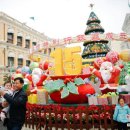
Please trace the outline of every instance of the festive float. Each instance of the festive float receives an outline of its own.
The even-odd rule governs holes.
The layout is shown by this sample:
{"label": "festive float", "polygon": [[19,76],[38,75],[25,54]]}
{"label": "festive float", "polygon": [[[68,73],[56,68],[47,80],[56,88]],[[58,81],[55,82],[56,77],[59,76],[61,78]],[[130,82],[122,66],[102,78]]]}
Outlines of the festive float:
{"label": "festive float", "polygon": [[[116,34],[110,33],[103,34],[105,30],[100,26],[100,21],[97,17],[94,12],[92,12],[87,23],[88,27],[83,35],[79,35],[75,37],[69,37],[62,39],[56,39],[50,42],[47,41],[33,46],[30,50],[30,58],[32,61],[29,67],[22,67],[21,69],[17,69],[15,74],[12,76],[12,80],[16,77],[23,77],[25,82],[24,83],[23,89],[29,94],[27,108],[26,123],[33,126],[36,125],[38,130],[41,126],[52,129],[52,127],[60,128],[64,129],[65,128],[69,129],[71,128],[75,129],[79,128],[81,129],[98,128],[100,129],[101,127],[106,129],[109,127],[113,129],[115,124],[112,119],[113,111],[118,100],[119,94],[123,92],[129,93],[130,91],[129,84],[130,86],[130,49],[123,50],[119,54],[115,51],[110,50],[108,46],[108,41],[116,40],[121,41],[130,41],[130,36],[125,33]],[[37,52],[39,53],[43,50],[51,47],[56,49],[50,54],[50,58],[40,61],[40,57],[33,57]],[[81,47],[68,47],[60,48],[59,46],[75,43],[80,43],[78,42],[83,42],[84,48],[82,55],[80,55],[81,51]],[[130,105],[129,94],[124,95],[120,95],[126,99],[126,103]],[[48,97],[50,98],[48,102]]]}
{"label": "festive float", "polygon": [[[25,81],[24,89],[27,89],[33,93],[39,93],[41,92],[44,96],[47,92],[50,97],[54,102],[59,103],[71,104],[78,103],[90,103],[90,98],[95,97],[94,100],[98,99],[100,103],[98,104],[108,103],[104,100],[107,96],[118,95],[115,93],[110,94],[109,92],[116,92],[118,87],[119,87],[120,75],[122,72],[124,66],[122,61],[127,62],[130,60],[129,56],[130,50],[124,50],[119,54],[116,52],[111,50],[108,46],[108,41],[116,40],[121,41],[130,41],[130,36],[125,33],[116,34],[110,33],[104,34],[104,29],[100,26],[100,21],[93,11],[91,12],[89,18],[87,22],[87,28],[84,35],[79,35],[73,38],[72,37],[68,37],[60,40],[56,39],[51,42],[46,41],[46,42],[35,45],[30,49],[30,58],[33,62],[31,63],[29,67],[25,66],[20,69],[16,70],[16,74],[12,75],[12,79],[17,76],[23,77]],[[42,61],[41,62],[39,57],[34,58],[34,54],[43,50],[51,47],[55,47],[55,50],[50,54],[51,60],[47,59]],[[75,43],[79,42],[84,42],[84,49],[81,57],[81,51],[80,47],[70,47],[61,48],[56,46],[58,46]],[[36,95],[29,95],[29,102],[36,103],[37,99],[36,100]],[[128,72],[126,79],[127,80],[130,78],[129,73]]]}

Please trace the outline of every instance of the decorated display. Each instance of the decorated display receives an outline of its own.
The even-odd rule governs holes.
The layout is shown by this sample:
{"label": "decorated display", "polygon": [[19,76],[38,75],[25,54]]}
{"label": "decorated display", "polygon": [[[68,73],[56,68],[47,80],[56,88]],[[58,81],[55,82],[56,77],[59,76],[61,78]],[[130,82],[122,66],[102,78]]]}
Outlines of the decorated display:
{"label": "decorated display", "polygon": [[[100,24],[100,20],[98,18],[93,11],[92,13],[91,11],[89,18],[87,22],[87,28],[85,32],[85,35],[89,35],[91,34],[96,36],[92,38],[94,39],[92,41],[88,41],[84,42],[84,49],[82,54],[82,58],[84,59],[93,59],[99,57],[105,57],[107,53],[110,50],[108,46],[107,47],[108,40],[103,40],[98,37],[98,34],[100,34],[104,33],[104,29],[102,28]],[[89,61],[91,62],[93,60]]]}
{"label": "decorated display", "polygon": [[[54,80],[47,83],[44,87],[50,94],[51,99],[58,103],[83,103],[87,102],[87,98],[86,95],[89,94],[94,94],[95,92],[94,88],[93,87],[93,86],[88,83],[86,84],[82,78],[84,77],[80,76],[80,78],[74,78],[77,76],[69,76],[65,77],[61,76],[63,77],[57,77],[57,80]],[[87,76],[88,75],[84,76],[87,77]],[[55,77],[54,79],[56,79]]]}
{"label": "decorated display", "polygon": [[[29,57],[32,61],[29,67],[25,66],[21,68],[16,69],[15,73],[12,76],[12,80],[17,77],[21,77],[24,78],[24,84],[23,89],[29,94],[28,98],[28,102],[34,104],[38,103],[39,104],[44,104],[48,103],[48,96],[56,103],[63,103],[67,104],[67,103],[71,104],[76,103],[89,103],[89,105],[96,104],[94,105],[113,104],[117,103],[118,92],[117,94],[116,91],[120,92],[124,91],[130,92],[130,87],[129,89],[130,81],[130,65],[126,62],[130,62],[130,49],[124,50],[118,54],[116,51],[111,50],[107,45],[108,41],[116,40],[121,41],[130,41],[130,36],[125,33],[116,34],[110,33],[103,34],[104,30],[100,24],[100,21],[93,11],[91,12],[89,18],[87,22],[87,28],[84,35],[79,35],[75,37],[69,37],[62,39],[55,39],[50,42],[46,41],[43,43],[34,44],[30,50],[30,55]],[[42,50],[52,48],[56,48],[50,53],[50,57],[45,59],[42,60],[40,56],[36,53],[42,52]],[[84,49],[82,54],[81,47],[77,46],[73,47],[64,47],[60,48],[61,45],[65,45],[73,43],[83,42]],[[87,61],[90,64],[86,64]],[[51,58],[52,60],[48,59]]]}
{"label": "decorated display", "polygon": [[108,93],[108,91],[113,91],[113,89],[117,89],[119,78],[120,73],[121,69],[122,68],[114,66],[111,62],[107,61],[106,61],[102,63],[100,69],[98,70],[94,69],[96,70],[93,70],[93,74],[100,79],[101,83],[100,88],[102,91],[102,93],[105,89]]}
{"label": "decorated display", "polygon": [[[130,78],[130,67],[129,62],[125,65],[122,61],[126,54],[121,52],[119,55],[116,51],[111,51],[106,54],[106,57],[99,57],[95,59],[92,65],[86,66],[82,65],[82,59],[80,53],[82,48],[78,47],[68,47],[63,48],[56,48],[50,55],[53,59],[53,61],[45,60],[38,62],[32,62],[29,67],[25,66],[16,70],[16,72],[12,76],[12,80],[17,77],[23,77],[25,82],[24,83],[23,89],[28,92],[29,90],[31,95],[27,98],[30,103],[46,104],[48,101],[48,94],[52,100],[57,103],[63,103],[67,104],[80,103],[99,104],[113,104],[118,101],[114,96],[113,92],[119,91],[119,93],[125,90],[125,91],[129,92],[130,90],[129,86]],[[127,71],[124,78],[126,85],[121,86],[120,82],[121,80],[121,75],[124,69],[128,70]],[[130,50],[127,50],[128,53]],[[126,60],[129,61],[129,59]]]}

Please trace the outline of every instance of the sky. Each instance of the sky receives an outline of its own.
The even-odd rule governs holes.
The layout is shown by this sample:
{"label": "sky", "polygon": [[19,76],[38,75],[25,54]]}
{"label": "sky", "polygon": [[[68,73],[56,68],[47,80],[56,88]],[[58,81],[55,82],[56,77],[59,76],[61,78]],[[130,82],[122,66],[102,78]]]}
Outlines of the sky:
{"label": "sky", "polygon": [[[84,33],[87,27],[86,23],[88,19],[90,12],[92,11],[89,6],[91,2],[92,4],[93,2],[94,6],[93,10],[98,17],[101,21],[101,26],[105,29],[105,33],[109,32],[118,33],[122,32],[122,28],[126,13],[130,13],[130,8],[128,5],[128,0],[0,0],[0,11],[4,12],[10,16],[18,20],[23,23],[26,23],[27,25],[51,38],[55,38],[59,39],[67,37],[73,37]],[[33,20],[29,18],[31,17],[35,17],[35,19]]]}

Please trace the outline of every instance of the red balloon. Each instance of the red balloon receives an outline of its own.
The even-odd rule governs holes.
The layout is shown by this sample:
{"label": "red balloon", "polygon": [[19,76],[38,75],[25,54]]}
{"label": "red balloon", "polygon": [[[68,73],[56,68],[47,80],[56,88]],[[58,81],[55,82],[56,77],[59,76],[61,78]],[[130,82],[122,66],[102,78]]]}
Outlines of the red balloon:
{"label": "red balloon", "polygon": [[49,62],[45,61],[44,61],[39,64],[39,68],[43,70],[47,70],[49,65]]}
{"label": "red balloon", "polygon": [[21,73],[21,68],[18,68],[16,71],[16,73]]}

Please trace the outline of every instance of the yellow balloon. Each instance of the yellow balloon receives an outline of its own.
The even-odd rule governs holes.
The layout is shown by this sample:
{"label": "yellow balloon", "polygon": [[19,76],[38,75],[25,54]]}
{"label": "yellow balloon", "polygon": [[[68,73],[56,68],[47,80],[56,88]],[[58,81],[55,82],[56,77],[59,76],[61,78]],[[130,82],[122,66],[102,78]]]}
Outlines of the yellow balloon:
{"label": "yellow balloon", "polygon": [[130,49],[126,49],[126,50],[121,51],[119,55],[120,59],[126,62],[129,62],[130,60]]}

